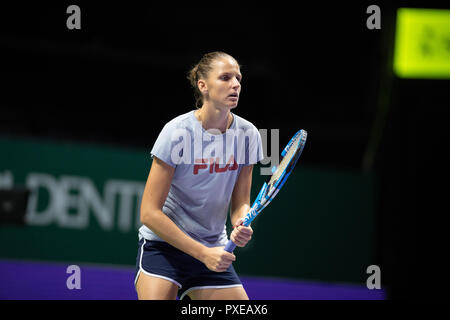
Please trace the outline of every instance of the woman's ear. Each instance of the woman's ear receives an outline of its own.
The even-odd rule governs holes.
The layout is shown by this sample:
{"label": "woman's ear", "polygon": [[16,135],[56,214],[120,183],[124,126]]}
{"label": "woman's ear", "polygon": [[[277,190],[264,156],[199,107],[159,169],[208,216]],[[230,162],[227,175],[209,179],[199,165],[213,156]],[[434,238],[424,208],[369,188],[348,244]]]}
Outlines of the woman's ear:
{"label": "woman's ear", "polygon": [[202,95],[206,95],[208,92],[206,81],[202,79],[200,79],[197,81],[197,85],[199,90],[202,94]]}

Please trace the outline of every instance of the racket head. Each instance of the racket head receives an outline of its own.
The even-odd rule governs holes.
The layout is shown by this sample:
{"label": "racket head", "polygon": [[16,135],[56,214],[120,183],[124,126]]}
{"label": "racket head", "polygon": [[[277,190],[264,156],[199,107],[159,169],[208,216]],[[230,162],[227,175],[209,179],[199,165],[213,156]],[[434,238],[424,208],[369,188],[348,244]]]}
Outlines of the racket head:
{"label": "racket head", "polygon": [[285,182],[295,166],[302,152],[306,142],[307,134],[306,130],[299,130],[292,138],[282,153],[283,158],[279,165],[274,172],[269,180],[265,182],[253,204],[250,210],[245,217],[243,223],[247,227],[254,219],[272,200],[277,194]]}
{"label": "racket head", "polygon": [[267,183],[267,186],[263,196],[262,194],[262,200],[267,203],[271,201],[275,196],[284,184],[290,174],[294,168],[302,152],[307,138],[307,132],[304,130],[299,130],[293,137],[284,150],[284,156],[276,169]]}

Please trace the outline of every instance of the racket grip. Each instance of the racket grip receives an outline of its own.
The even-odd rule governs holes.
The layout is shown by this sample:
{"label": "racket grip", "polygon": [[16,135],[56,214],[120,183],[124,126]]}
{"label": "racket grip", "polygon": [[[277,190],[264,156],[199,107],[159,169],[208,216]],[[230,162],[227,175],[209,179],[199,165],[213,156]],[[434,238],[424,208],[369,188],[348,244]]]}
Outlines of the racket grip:
{"label": "racket grip", "polygon": [[224,249],[226,251],[230,253],[232,253],[236,246],[236,244],[231,240],[229,240]]}

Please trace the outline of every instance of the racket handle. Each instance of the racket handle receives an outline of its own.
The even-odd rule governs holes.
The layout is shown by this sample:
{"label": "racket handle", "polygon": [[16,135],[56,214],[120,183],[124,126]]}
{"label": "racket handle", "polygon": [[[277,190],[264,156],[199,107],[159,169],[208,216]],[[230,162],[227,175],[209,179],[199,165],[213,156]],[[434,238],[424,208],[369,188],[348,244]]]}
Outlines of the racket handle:
{"label": "racket handle", "polygon": [[236,244],[231,240],[229,240],[224,249],[226,251],[230,253],[232,253],[236,246]]}

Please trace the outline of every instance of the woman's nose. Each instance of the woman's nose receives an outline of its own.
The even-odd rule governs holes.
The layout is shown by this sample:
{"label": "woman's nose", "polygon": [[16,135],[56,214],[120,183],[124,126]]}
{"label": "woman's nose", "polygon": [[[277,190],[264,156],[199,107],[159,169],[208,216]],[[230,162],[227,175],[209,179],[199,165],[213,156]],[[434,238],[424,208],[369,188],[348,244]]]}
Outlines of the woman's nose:
{"label": "woman's nose", "polygon": [[233,88],[235,88],[240,87],[240,83],[237,78],[234,78],[233,83]]}

